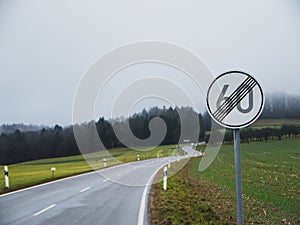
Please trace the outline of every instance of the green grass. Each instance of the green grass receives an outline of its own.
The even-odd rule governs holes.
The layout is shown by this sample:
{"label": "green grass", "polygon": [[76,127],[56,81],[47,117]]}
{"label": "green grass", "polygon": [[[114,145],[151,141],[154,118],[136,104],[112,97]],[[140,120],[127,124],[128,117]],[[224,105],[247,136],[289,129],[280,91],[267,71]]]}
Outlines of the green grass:
{"label": "green grass", "polygon": [[[168,179],[167,191],[162,190],[162,182],[156,183],[152,186],[149,204],[150,218],[152,225],[200,225],[207,225],[211,224],[220,225],[225,225],[229,223],[223,222],[209,204],[203,204],[200,202],[203,198],[202,191],[199,191],[198,186],[190,182],[186,182],[185,177],[185,169],[171,177],[181,164],[176,162],[171,164],[171,169],[168,170],[168,174],[171,178]],[[162,177],[162,171],[160,171],[156,177],[156,181],[160,181]]]}
{"label": "green grass", "polygon": [[[280,141],[256,142],[248,144],[241,144],[241,157],[243,189],[243,200],[245,224],[300,224],[300,138],[293,138]],[[162,215],[159,221],[169,221],[169,223],[164,222],[158,223],[154,222],[153,224],[199,224],[188,218],[182,216],[182,214],[190,214],[198,217],[202,217],[200,207],[210,207],[212,212],[222,221],[232,224],[236,224],[235,179],[233,145],[223,145],[217,157],[209,168],[203,172],[199,172],[198,169],[200,158],[192,158],[187,165],[189,173],[189,184],[185,184],[184,179],[184,169],[180,172],[168,180],[171,186],[181,191],[174,192],[172,187],[171,191],[164,192],[161,187],[161,182],[154,187],[153,192],[154,198],[152,202],[154,210],[154,215],[160,215],[164,208],[170,208],[179,211],[178,206],[179,202],[184,201],[188,202],[189,208],[182,209],[183,212],[179,212],[179,217],[175,218]],[[165,200],[161,203],[157,202],[155,199],[161,199],[161,194]],[[206,223],[217,224],[219,220],[216,219]],[[193,197],[193,201],[188,200]]]}
{"label": "green grass", "polygon": [[[89,162],[88,164],[82,155],[66,157],[46,159],[32,161],[10,165],[9,166],[9,174],[10,188],[5,190],[4,183],[4,173],[0,178],[0,193],[3,193],[30,186],[37,184],[47,182],[56,179],[74,175],[91,171],[94,169],[100,169],[104,167],[103,158],[105,158],[108,166],[112,166],[117,164],[135,161],[137,160],[137,155],[139,155],[141,160],[156,158],[158,153],[160,158],[161,157],[177,154],[183,154],[183,152],[176,150],[176,145],[171,145],[167,146],[161,146],[149,151],[137,151],[125,148],[121,148],[113,149],[109,151],[113,157],[103,153],[94,153],[85,155]],[[52,178],[51,167],[55,167],[56,169],[54,178]]]}

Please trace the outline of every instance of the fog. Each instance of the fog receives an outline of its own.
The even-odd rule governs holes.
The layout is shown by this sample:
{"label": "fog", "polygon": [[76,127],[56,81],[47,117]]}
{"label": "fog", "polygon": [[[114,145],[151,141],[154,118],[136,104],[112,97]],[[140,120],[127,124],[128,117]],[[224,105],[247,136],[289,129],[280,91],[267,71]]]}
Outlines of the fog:
{"label": "fog", "polygon": [[[77,87],[87,68],[98,58],[118,46],[137,41],[156,40],[178,44],[194,52],[205,62],[215,76],[232,69],[243,70],[255,76],[267,93],[278,92],[299,93],[300,73],[299,61],[300,57],[300,5],[298,0],[234,1],[201,1],[197,0],[185,1],[90,1],[70,1],[2,0],[0,4],[0,100],[1,104],[0,123],[55,124],[67,125],[72,123],[72,106]],[[104,116],[109,117],[108,107],[120,89],[142,68],[133,68],[125,77],[117,76],[102,94],[101,101],[96,103],[95,117]],[[161,68],[161,72],[171,80],[177,80],[190,92],[193,99],[198,99],[197,111],[204,110],[204,93],[198,92],[189,81],[180,78],[180,72],[175,72],[171,69]],[[148,108],[153,105],[165,105],[166,103],[159,100],[148,100],[137,105],[132,109],[138,111],[144,107]],[[144,67],[145,74],[158,75],[158,68]]]}

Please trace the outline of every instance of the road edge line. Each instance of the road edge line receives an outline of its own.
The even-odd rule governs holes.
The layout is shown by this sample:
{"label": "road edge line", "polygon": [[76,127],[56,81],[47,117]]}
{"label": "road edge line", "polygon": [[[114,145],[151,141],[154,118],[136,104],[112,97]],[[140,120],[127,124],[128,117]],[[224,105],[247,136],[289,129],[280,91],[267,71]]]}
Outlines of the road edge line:
{"label": "road edge line", "polygon": [[[36,188],[44,186],[55,183],[62,181],[68,180],[71,179],[80,177],[85,175],[89,175],[93,173],[97,173],[99,171],[97,170],[93,170],[95,171],[85,172],[81,174],[71,176],[63,178],[60,178],[56,180],[47,182],[45,183],[40,184],[25,188],[19,190],[13,191],[6,193],[0,195],[0,198],[3,197],[14,194],[25,191]],[[131,164],[133,162],[128,162],[130,163],[120,164],[113,166],[101,169],[99,170],[107,170],[120,166],[127,164]]]}
{"label": "road edge line", "polygon": [[[45,183],[40,184],[29,187],[24,188],[17,190],[6,193],[0,195],[0,198],[3,197],[25,191],[36,188],[48,185],[62,181],[63,181],[75,178],[86,175],[89,175],[93,173],[98,173],[99,170],[93,170],[95,171],[85,172],[81,174],[70,176],[64,178],[60,178],[56,180],[47,182]],[[133,164],[137,162],[127,162],[129,163],[118,164],[110,167],[99,169],[102,170],[106,170],[113,169],[120,166]],[[148,160],[152,160],[153,159],[148,159]],[[147,160],[142,160],[142,161],[146,161]],[[156,158],[152,158],[154,159]],[[141,162],[140,160],[139,162]]]}
{"label": "road edge line", "polygon": [[155,171],[149,179],[144,189],[142,197],[140,204],[139,214],[138,221],[137,225],[144,225],[145,212],[146,206],[146,201],[147,195],[152,185],[153,180],[155,176],[159,171],[160,169],[166,165],[167,164],[164,164]]}

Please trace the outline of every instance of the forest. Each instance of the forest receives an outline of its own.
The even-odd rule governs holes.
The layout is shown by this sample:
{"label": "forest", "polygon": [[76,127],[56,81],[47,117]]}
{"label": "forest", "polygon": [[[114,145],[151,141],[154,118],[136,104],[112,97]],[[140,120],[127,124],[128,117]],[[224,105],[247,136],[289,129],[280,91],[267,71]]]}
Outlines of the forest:
{"label": "forest", "polygon": [[[137,138],[144,139],[150,136],[149,125],[149,121],[155,117],[159,117],[163,119],[167,127],[167,131],[161,145],[176,144],[179,142],[181,129],[181,119],[194,117],[198,119],[200,126],[200,130],[196,135],[192,128],[187,134],[192,134],[188,137],[184,137],[194,142],[201,141],[208,141],[211,124],[211,118],[207,112],[202,113],[198,113],[189,107],[161,108],[153,107],[148,110],[144,110],[127,118],[108,120],[102,117],[97,121],[91,121],[88,123],[64,127],[57,125],[53,127],[40,127],[40,130],[34,125],[34,130],[26,129],[26,125],[22,125],[23,131],[16,129],[13,132],[9,124],[4,127],[11,132],[2,132],[0,136],[0,164],[10,164],[32,160],[47,158],[76,155],[81,154],[77,146],[73,131],[73,126],[88,127],[91,123],[95,123],[99,137],[106,149],[120,147],[124,147],[122,143],[117,138],[112,125],[117,123],[120,127],[128,121],[132,132]],[[267,97],[263,113],[260,118],[267,119],[300,119],[300,100],[299,96],[293,95],[272,95]],[[284,137],[291,137],[299,135],[300,125],[286,125],[284,124],[280,127],[268,127],[259,129],[255,129],[250,127],[241,130],[241,140],[246,143],[252,141],[267,141],[275,138],[280,140]],[[226,131],[224,141],[227,142],[232,142],[232,132]],[[97,151],[92,149],[86,153]],[[189,124],[189,127],[193,128],[193,124]],[[185,122],[189,123],[188,118]],[[184,116],[180,118],[179,114]]]}

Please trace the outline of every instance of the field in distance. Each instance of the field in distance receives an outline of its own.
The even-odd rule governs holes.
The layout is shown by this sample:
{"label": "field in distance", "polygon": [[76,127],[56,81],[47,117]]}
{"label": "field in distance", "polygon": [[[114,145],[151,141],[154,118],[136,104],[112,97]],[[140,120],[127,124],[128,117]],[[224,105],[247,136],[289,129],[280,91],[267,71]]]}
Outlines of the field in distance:
{"label": "field in distance", "polygon": [[300,119],[260,119],[255,122],[255,123],[250,126],[255,127],[262,128],[273,127],[280,127],[284,124],[289,125],[300,125]]}
{"label": "field in distance", "polygon": [[[109,150],[110,155],[103,153],[91,153],[84,156],[89,159],[89,165],[82,155],[65,157],[46,159],[31,161],[10,165],[8,165],[9,171],[10,188],[5,190],[4,183],[4,175],[0,176],[0,193],[4,193],[10,191],[46,182],[56,179],[66,177],[91,171],[93,171],[92,167],[98,169],[104,168],[104,163],[103,159],[105,158],[107,165],[107,167],[122,163],[137,161],[137,155],[143,160],[152,158],[176,155],[182,155],[185,153],[181,150],[176,148],[178,145],[168,145],[164,146],[160,146],[152,150],[146,151],[138,151],[126,148],[118,148]],[[54,178],[52,178],[51,168],[56,167]]]}

